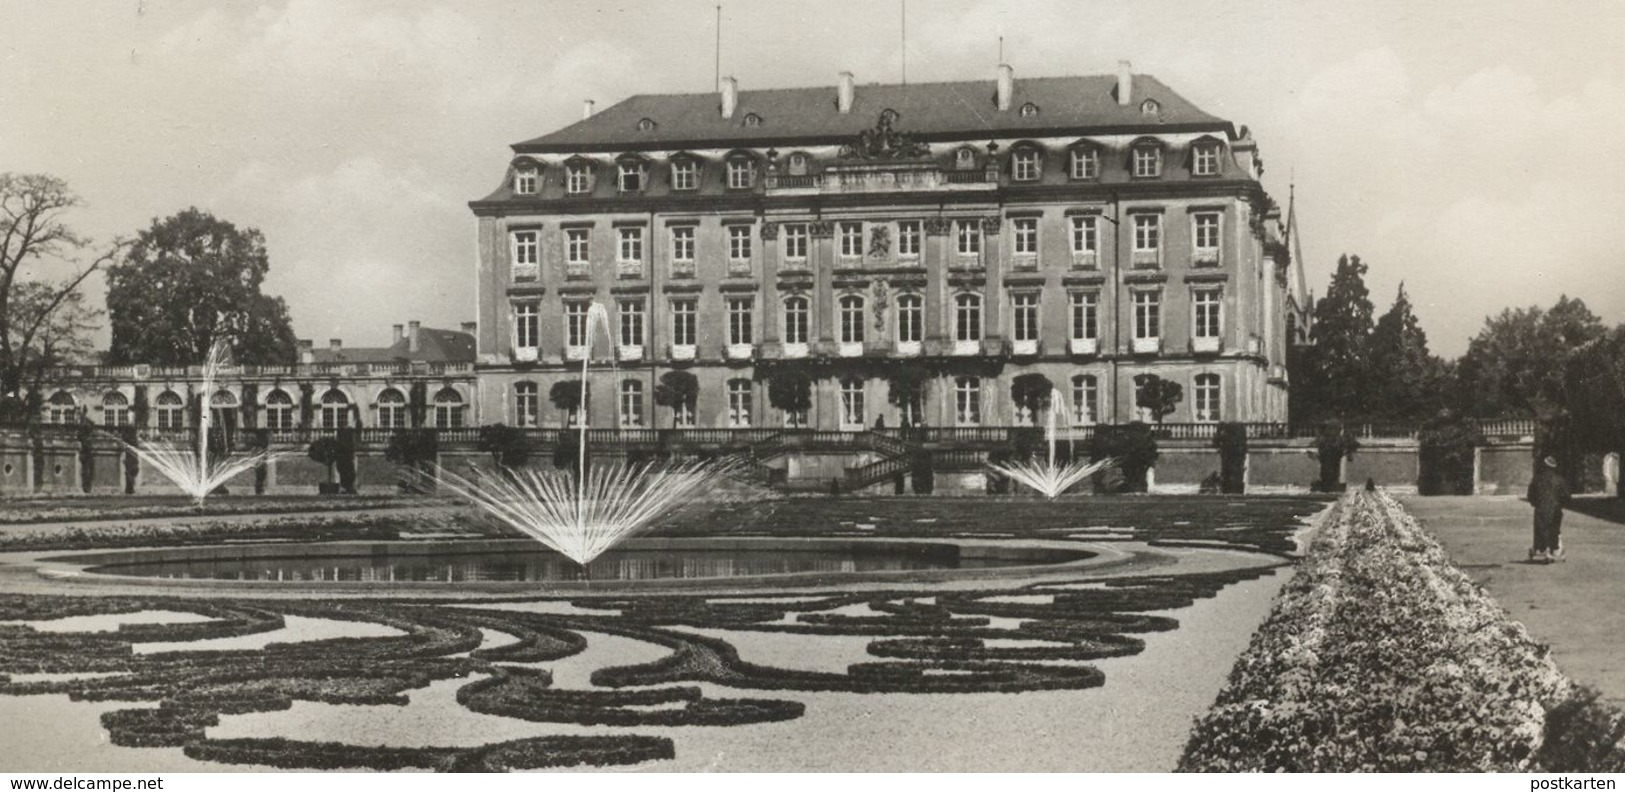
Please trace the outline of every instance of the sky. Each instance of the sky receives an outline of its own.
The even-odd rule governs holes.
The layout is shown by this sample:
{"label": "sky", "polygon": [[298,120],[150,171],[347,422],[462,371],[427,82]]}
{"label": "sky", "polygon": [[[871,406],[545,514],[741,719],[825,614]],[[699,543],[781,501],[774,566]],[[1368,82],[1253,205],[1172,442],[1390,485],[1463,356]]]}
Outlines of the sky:
{"label": "sky", "polygon": [[[511,156],[509,146],[576,121],[587,98],[603,108],[632,94],[713,90],[717,32],[715,0],[605,3],[566,2],[277,0],[219,3],[196,0],[0,1],[0,171],[46,172],[64,179],[85,200],[68,221],[100,242],[130,235],[191,205],[265,233],[272,267],[265,289],[287,299],[298,336],[354,346],[385,345],[396,322],[449,328],[473,319],[474,220],[466,204],[495,189]],[[1249,2],[914,0],[903,9],[897,0],[723,1],[720,66],[742,89],[830,85],[847,69],[862,83],[899,81],[904,60],[910,82],[993,78],[1000,53],[1021,77],[1111,73],[1123,58],[1212,113],[1250,127],[1266,162],[1265,186],[1283,206],[1294,183],[1309,288],[1322,295],[1340,254],[1360,255],[1379,315],[1403,281],[1436,354],[1458,356],[1489,315],[1578,295],[1611,326],[1625,321],[1625,158],[1611,148],[1625,128],[1625,4],[1616,0],[1417,2],[1413,0],[1256,0]]]}

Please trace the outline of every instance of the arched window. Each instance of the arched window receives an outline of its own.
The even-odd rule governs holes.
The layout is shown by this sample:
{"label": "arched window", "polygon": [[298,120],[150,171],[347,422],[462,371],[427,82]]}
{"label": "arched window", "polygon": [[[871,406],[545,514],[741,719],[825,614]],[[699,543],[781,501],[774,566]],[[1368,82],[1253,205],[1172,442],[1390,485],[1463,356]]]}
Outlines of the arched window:
{"label": "arched window", "polygon": [[158,429],[181,429],[185,427],[184,410],[184,401],[182,397],[172,391],[166,390],[153,401],[156,415],[156,425]]}
{"label": "arched window", "polygon": [[841,429],[846,430],[860,430],[866,427],[865,392],[863,380],[856,378],[844,378],[840,384],[841,416]]}
{"label": "arched window", "polygon": [[809,333],[809,301],[807,297],[799,295],[793,295],[783,300],[783,336],[785,344],[807,344]]}
{"label": "arched window", "polygon": [[1082,425],[1092,425],[1098,422],[1098,383],[1095,375],[1079,374],[1072,377],[1073,422]]}
{"label": "arched window", "polygon": [[955,297],[955,340],[961,342],[969,342],[980,341],[982,337],[981,309],[982,301],[980,295],[970,294],[961,294]]}
{"label": "arched window", "polygon": [[728,413],[728,426],[735,428],[749,428],[752,424],[752,409],[753,405],[751,381],[746,379],[730,379],[727,383]]}
{"label": "arched window", "polygon": [[624,156],[617,163],[618,170],[617,187],[619,192],[626,193],[635,193],[643,191],[647,178],[647,163],[639,157],[633,156]]}
{"label": "arched window", "polygon": [[130,422],[128,399],[121,393],[117,391],[110,391],[103,396],[102,403],[104,425],[110,427],[127,426]]}
{"label": "arched window", "polygon": [[754,184],[755,162],[747,155],[741,153],[728,157],[726,164],[727,170],[727,188],[732,189],[750,189]]}
{"label": "arched window", "polygon": [[229,390],[219,389],[210,398],[210,428],[223,428],[234,429],[236,425],[236,415],[239,404],[238,398]]}
{"label": "arched window", "polygon": [[698,188],[699,161],[690,155],[681,155],[672,157],[670,166],[671,189],[679,191],[694,190]]}
{"label": "arched window", "polygon": [[1193,142],[1191,149],[1191,171],[1193,176],[1218,176],[1221,171],[1221,161],[1220,156],[1222,144],[1215,137],[1205,136]]}
{"label": "arched window", "polygon": [[525,381],[513,384],[514,400],[514,424],[519,427],[535,427],[539,425],[539,393],[537,383]]}
{"label": "arched window", "polygon": [[517,162],[514,167],[513,192],[518,195],[532,195],[537,192],[539,181],[539,166],[532,161]]}
{"label": "arched window", "polygon": [[1011,155],[1011,178],[1016,181],[1037,181],[1041,175],[1041,153],[1037,148],[1030,145],[1025,145],[1014,148]]}
{"label": "arched window", "polygon": [[1198,374],[1194,380],[1194,419],[1198,422],[1216,422],[1221,420],[1220,379],[1217,374]]}
{"label": "arched window", "polygon": [[981,422],[981,386],[980,379],[976,377],[957,377],[955,381],[955,420],[957,426],[978,426]]}
{"label": "arched window", "polygon": [[566,165],[566,192],[570,194],[586,194],[592,190],[593,174],[593,167],[590,161],[582,159],[569,161]]}
{"label": "arched window", "polygon": [[265,402],[266,428],[272,430],[291,430],[295,428],[294,409],[294,402],[290,394],[278,389],[268,393]]}
{"label": "arched window", "polygon": [[864,342],[865,336],[865,319],[864,315],[865,301],[861,295],[849,294],[840,298],[839,307],[840,342],[848,344],[860,344]]}
{"label": "arched window", "polygon": [[805,153],[795,152],[790,155],[788,159],[788,174],[794,176],[803,176],[807,174],[808,170],[808,158]]}
{"label": "arched window", "polygon": [[1088,144],[1079,144],[1070,150],[1069,157],[1069,176],[1075,180],[1091,180],[1098,179],[1100,175],[1100,157],[1098,148]]}
{"label": "arched window", "polygon": [[955,170],[974,170],[976,166],[976,153],[971,147],[962,147],[955,152]]}
{"label": "arched window", "polygon": [[1161,142],[1153,138],[1143,138],[1134,142],[1131,146],[1131,173],[1134,178],[1159,178],[1161,173],[1163,146]]}
{"label": "arched window", "polygon": [[1019,110],[1020,115],[1023,117],[1030,117],[1038,115],[1040,108],[1034,103],[1028,102],[1023,104]]}
{"label": "arched window", "polygon": [[76,401],[72,395],[66,391],[59,390],[51,397],[46,406],[46,423],[65,424],[76,422],[77,418],[77,408]]}
{"label": "arched window", "polygon": [[644,426],[644,386],[642,381],[629,379],[621,381],[619,397],[620,427],[625,428],[636,428]]}
{"label": "arched window", "polygon": [[896,301],[896,341],[901,344],[910,344],[921,343],[923,336],[923,300],[918,294],[901,294]]}
{"label": "arched window", "polygon": [[465,406],[463,398],[455,388],[445,387],[436,393],[434,400],[434,426],[440,429],[459,428],[463,426]]}
{"label": "arched window", "polygon": [[761,127],[764,123],[764,118],[755,112],[745,114],[744,121],[745,127]]}
{"label": "arched window", "polygon": [[408,424],[407,398],[399,389],[389,388],[380,393],[377,400],[377,417],[376,424],[379,428],[394,429],[406,428]]}
{"label": "arched window", "polygon": [[347,396],[341,391],[335,388],[329,390],[320,398],[321,429],[339,429],[348,427],[350,402]]}

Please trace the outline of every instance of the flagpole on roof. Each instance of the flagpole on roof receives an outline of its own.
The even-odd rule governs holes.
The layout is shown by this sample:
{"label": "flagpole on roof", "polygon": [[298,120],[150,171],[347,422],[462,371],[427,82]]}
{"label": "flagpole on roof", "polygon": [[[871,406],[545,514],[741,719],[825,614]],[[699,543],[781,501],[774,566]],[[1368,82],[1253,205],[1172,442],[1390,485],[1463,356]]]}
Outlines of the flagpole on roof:
{"label": "flagpole on roof", "polygon": [[720,3],[715,6],[716,13],[715,32],[716,37],[714,67],[714,77],[712,88],[714,89],[720,85],[720,63],[721,41],[722,7]]}

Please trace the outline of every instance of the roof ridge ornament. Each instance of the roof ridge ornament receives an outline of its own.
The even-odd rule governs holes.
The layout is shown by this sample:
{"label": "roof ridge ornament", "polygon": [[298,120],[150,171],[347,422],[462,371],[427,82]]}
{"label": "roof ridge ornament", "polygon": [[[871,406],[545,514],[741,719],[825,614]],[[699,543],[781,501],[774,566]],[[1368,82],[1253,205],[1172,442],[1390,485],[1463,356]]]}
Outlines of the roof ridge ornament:
{"label": "roof ridge ornament", "polygon": [[864,130],[858,134],[855,141],[842,146],[839,156],[844,159],[913,159],[929,156],[929,149],[924,143],[916,140],[912,134],[897,131],[893,127],[897,114],[889,109],[881,112],[873,129]]}

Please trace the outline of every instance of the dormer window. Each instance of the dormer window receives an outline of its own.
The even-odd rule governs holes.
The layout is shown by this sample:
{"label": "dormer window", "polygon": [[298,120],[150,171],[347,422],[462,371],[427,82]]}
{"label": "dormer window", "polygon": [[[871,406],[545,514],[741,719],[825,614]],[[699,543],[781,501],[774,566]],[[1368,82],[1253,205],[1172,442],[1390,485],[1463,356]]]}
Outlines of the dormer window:
{"label": "dormer window", "polygon": [[895,125],[900,117],[898,112],[890,108],[885,108],[880,114],[880,119],[883,124],[888,125]]}
{"label": "dormer window", "polygon": [[671,186],[673,190],[682,191],[696,190],[698,186],[698,163],[693,159],[685,157],[671,161]]}
{"label": "dormer window", "polygon": [[1091,147],[1073,148],[1070,153],[1070,177],[1075,180],[1091,180],[1098,179],[1100,175],[1100,159],[1098,149]]}
{"label": "dormer window", "polygon": [[1030,117],[1038,115],[1039,111],[1039,107],[1035,104],[1031,102],[1027,102],[1020,107],[1019,112],[1022,117]]}
{"label": "dormer window", "polygon": [[1192,155],[1192,174],[1196,176],[1215,176],[1219,174],[1219,147],[1217,143],[1210,141],[1200,141],[1193,146]]}
{"label": "dormer window", "polygon": [[808,170],[808,158],[806,154],[797,152],[790,155],[787,166],[789,175],[796,176],[803,176],[807,174]]}
{"label": "dormer window", "polygon": [[566,167],[566,191],[570,194],[585,194],[591,191],[592,171],[590,163],[582,161],[570,162]]}
{"label": "dormer window", "polygon": [[621,193],[631,193],[640,192],[644,189],[646,180],[646,166],[641,160],[627,159],[619,163],[617,188]]}
{"label": "dormer window", "polygon": [[967,147],[957,150],[955,158],[955,166],[957,170],[973,170],[976,166],[976,155],[973,149]]}
{"label": "dormer window", "polygon": [[729,189],[750,189],[753,185],[754,168],[751,160],[741,155],[727,160],[727,185]]}
{"label": "dormer window", "polygon": [[641,119],[637,123],[637,129],[640,131],[646,132],[655,130],[657,126],[656,122],[649,118],[646,117]]}
{"label": "dormer window", "polygon": [[538,181],[538,169],[533,165],[525,165],[517,168],[514,175],[513,186],[513,193],[520,195],[532,195],[536,193]]}
{"label": "dormer window", "polygon": [[1148,99],[1141,103],[1140,108],[1142,115],[1149,116],[1157,116],[1160,112],[1160,104],[1156,101],[1152,99]]}
{"label": "dormer window", "polygon": [[747,127],[759,127],[763,125],[764,119],[759,115],[755,113],[747,113],[744,118],[744,125]]}
{"label": "dormer window", "polygon": [[1012,154],[1012,178],[1017,181],[1036,181],[1039,177],[1041,172],[1039,152],[1032,148],[1017,148]]}
{"label": "dormer window", "polygon": [[1162,151],[1160,145],[1153,141],[1135,144],[1132,150],[1132,174],[1134,178],[1156,178],[1160,176],[1162,160]]}

